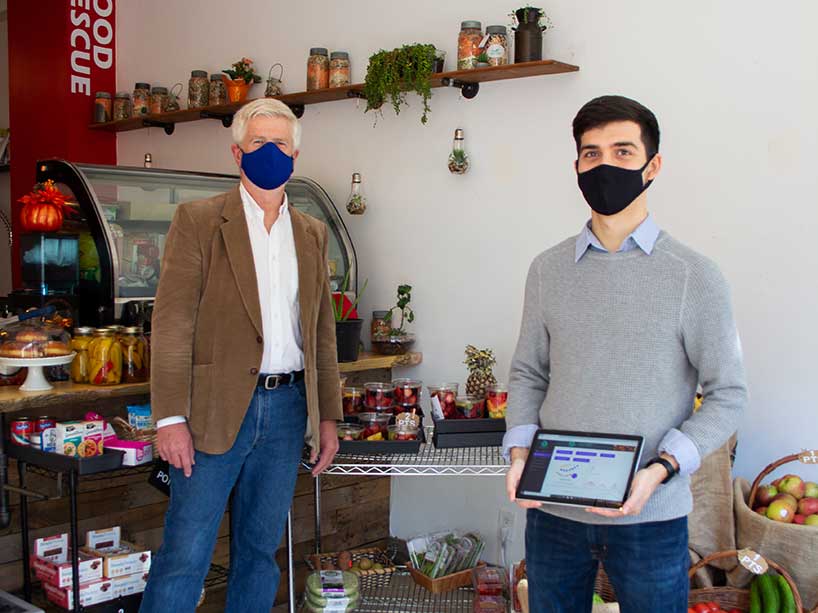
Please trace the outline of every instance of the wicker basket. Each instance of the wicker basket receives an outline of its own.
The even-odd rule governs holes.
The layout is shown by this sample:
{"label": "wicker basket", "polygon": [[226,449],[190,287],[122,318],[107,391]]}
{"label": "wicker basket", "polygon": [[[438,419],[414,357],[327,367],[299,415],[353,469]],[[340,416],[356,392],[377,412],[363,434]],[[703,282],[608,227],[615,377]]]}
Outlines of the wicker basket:
{"label": "wicker basket", "polygon": [[[147,429],[141,430],[135,428],[124,419],[118,416],[112,419],[111,423],[118,435],[124,440],[151,442],[156,450],[156,429]],[[155,450],[155,455],[158,455]]]}
{"label": "wicker basket", "polygon": [[[434,579],[431,578],[414,568],[410,561],[407,565],[408,570],[416,584],[435,594],[453,591],[461,587],[467,586],[472,584],[472,573],[473,569],[469,569]],[[477,566],[485,566],[485,562],[480,561]]]}
{"label": "wicker basket", "polygon": [[763,480],[776,469],[791,462],[796,462],[803,454],[798,453],[786,456],[768,465],[761,471],[752,484],[747,504],[750,509],[754,508],[755,499],[759,488]]}
{"label": "wicker basket", "polygon": [[[691,590],[689,594],[689,606],[710,601],[716,602],[720,606],[725,609],[736,607],[745,610],[749,607],[749,590],[726,586],[724,587],[714,587]],[[783,576],[789,585],[794,597],[797,613],[806,613],[803,607],[802,601],[796,585],[790,575],[778,564],[764,557],[769,567]],[[736,558],[738,554],[737,549],[713,553],[691,566],[688,574],[691,579],[698,570],[717,559]]]}
{"label": "wicker basket", "polygon": [[[383,566],[383,569],[378,569],[362,570],[358,572],[358,577],[364,577],[374,575],[384,575],[393,573],[396,569],[394,563],[390,558],[385,551],[379,548],[372,547],[352,550],[347,551],[351,556],[353,564],[361,559],[365,557],[370,559],[374,562],[379,563]],[[305,561],[310,570],[320,570],[325,566],[330,564],[336,568],[338,565],[338,555],[342,552],[326,553],[312,554],[306,557]]]}

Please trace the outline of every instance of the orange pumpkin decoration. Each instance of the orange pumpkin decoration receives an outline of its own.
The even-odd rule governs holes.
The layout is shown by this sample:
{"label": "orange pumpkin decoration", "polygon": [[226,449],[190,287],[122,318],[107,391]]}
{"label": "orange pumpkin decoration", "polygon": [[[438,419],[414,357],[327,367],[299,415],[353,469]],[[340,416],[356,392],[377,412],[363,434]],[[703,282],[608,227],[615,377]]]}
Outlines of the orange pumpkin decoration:
{"label": "orange pumpkin decoration", "polygon": [[61,193],[52,180],[48,180],[45,184],[40,184],[29,194],[19,199],[23,206],[20,215],[20,219],[23,229],[27,231],[52,232],[59,230],[62,226],[65,213],[72,214],[73,210],[67,206],[65,196]]}

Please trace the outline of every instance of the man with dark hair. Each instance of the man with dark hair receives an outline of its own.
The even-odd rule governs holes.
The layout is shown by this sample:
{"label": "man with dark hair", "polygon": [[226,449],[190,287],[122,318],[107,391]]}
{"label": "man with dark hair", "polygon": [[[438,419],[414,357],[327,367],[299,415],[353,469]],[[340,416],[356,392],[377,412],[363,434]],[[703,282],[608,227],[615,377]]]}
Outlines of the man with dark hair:
{"label": "man with dark hair", "polygon": [[[660,230],[648,212],[646,190],[661,171],[658,122],[652,112],[637,102],[620,96],[603,96],[587,103],[572,122],[578,157],[575,163],[579,187],[591,210],[591,218],[579,234],[536,256],[529,270],[520,335],[509,377],[510,391],[504,452],[512,459],[506,482],[509,498],[527,510],[526,557],[532,612],[590,613],[593,588],[599,562],[603,563],[618,597],[622,613],[686,612],[688,585],[687,516],[693,508],[689,481],[704,457],[722,445],[737,428],[747,402],[745,375],[728,285],[715,264]],[[620,509],[582,508],[515,499],[515,494],[534,431],[539,428],[643,435],[644,453],[624,505]],[[702,387],[703,403],[697,413],[692,410],[698,384]]]}

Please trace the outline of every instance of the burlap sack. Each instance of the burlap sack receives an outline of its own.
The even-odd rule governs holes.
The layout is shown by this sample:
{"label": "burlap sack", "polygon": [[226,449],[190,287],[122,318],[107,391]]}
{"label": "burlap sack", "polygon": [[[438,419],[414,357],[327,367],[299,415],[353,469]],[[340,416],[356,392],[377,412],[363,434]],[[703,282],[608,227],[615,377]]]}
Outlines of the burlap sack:
{"label": "burlap sack", "polygon": [[[691,478],[691,489],[693,497],[693,512],[688,516],[689,547],[692,564],[715,552],[735,549],[735,528],[733,518],[733,494],[731,470],[731,455],[736,441],[735,434],[727,443],[703,459],[701,467]],[[712,566],[708,566],[698,571],[693,580],[693,587],[713,587]],[[738,562],[731,560],[715,560],[711,565],[726,571],[734,569]]]}
{"label": "burlap sack", "polygon": [[[778,563],[791,574],[801,595],[804,606],[808,610],[818,602],[818,528],[798,525],[775,522],[752,511],[747,504],[751,487],[745,479],[737,478],[734,483],[734,501],[737,549],[749,548]],[[750,578],[746,573],[730,576],[731,584],[740,587],[745,587]]]}

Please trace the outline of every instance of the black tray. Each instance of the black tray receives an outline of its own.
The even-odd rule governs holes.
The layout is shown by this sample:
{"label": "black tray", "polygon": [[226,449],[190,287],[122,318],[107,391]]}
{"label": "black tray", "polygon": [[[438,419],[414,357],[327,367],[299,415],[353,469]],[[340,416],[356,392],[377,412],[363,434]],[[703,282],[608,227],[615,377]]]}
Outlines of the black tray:
{"label": "black tray", "polygon": [[479,418],[475,419],[456,419],[434,420],[435,434],[459,434],[463,433],[506,432],[506,422],[505,418],[494,419],[490,418]]}
{"label": "black tray", "polygon": [[[339,454],[370,455],[397,454],[415,454],[419,453],[421,444],[425,442],[425,436],[422,421],[418,432],[419,436],[418,440],[412,441],[368,441],[364,440],[350,441],[339,440]],[[351,418],[350,420],[345,419],[344,421],[354,422]],[[394,423],[394,417],[389,423]]]}
{"label": "black tray", "polygon": [[435,447],[443,449],[448,448],[481,447],[502,446],[503,438],[506,431],[506,418],[495,419],[489,418],[479,418],[477,419],[459,419],[435,420],[435,426],[433,440]]}
{"label": "black tray", "polygon": [[104,449],[104,454],[88,458],[71,457],[51,452],[47,452],[31,447],[8,444],[6,448],[9,456],[32,465],[56,472],[68,472],[73,470],[80,475],[86,475],[115,470],[121,468],[124,452],[119,450],[112,450]]}

